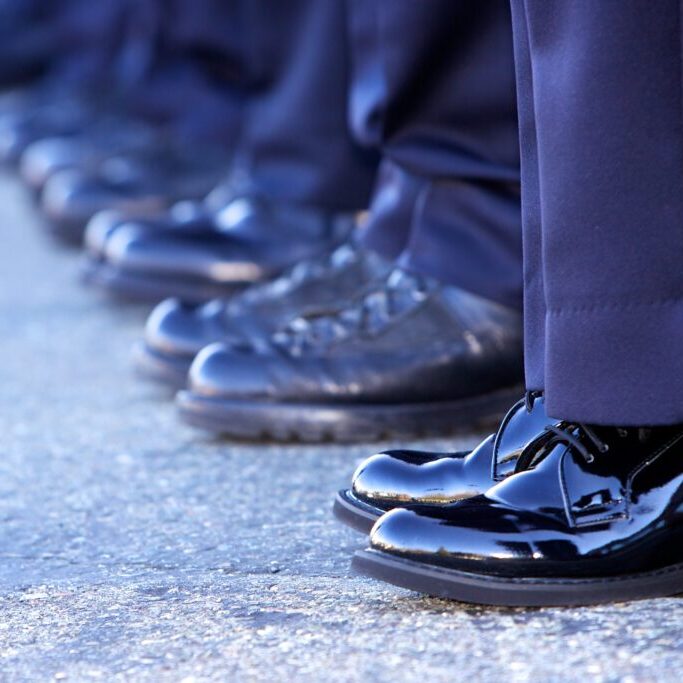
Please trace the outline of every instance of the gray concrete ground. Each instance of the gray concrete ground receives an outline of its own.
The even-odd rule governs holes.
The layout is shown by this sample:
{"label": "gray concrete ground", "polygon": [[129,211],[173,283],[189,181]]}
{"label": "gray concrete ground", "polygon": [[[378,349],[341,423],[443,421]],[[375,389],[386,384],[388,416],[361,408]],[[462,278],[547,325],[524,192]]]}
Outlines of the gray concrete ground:
{"label": "gray concrete ground", "polygon": [[[431,599],[349,575],[349,558],[365,539],[335,523],[330,513],[332,492],[346,483],[356,463],[378,446],[330,447],[243,445],[219,442],[179,424],[168,396],[133,377],[128,349],[139,336],[145,316],[144,308],[117,305],[77,284],[78,254],[56,247],[42,234],[36,213],[15,181],[0,177],[0,653],[1,681],[101,680],[150,681],[447,681],[683,681],[682,627],[683,606],[678,598],[588,609],[511,610],[478,608]],[[474,433],[435,447],[462,447],[478,440]]]}

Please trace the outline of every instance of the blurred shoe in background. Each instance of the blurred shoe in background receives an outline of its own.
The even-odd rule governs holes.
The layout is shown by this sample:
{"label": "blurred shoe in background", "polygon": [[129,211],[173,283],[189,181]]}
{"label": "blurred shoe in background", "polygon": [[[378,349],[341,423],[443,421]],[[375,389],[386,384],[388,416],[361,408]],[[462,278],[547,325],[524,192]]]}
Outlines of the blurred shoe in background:
{"label": "blurred shoe in background", "polygon": [[[200,200],[230,169],[244,98],[246,74],[228,45],[223,52],[215,47],[204,26],[182,25],[190,12],[206,21],[219,15],[224,26],[231,25],[232,13],[222,8],[192,10],[186,2],[112,0],[108,23],[104,12],[76,12],[82,0],[60,0],[55,3],[50,29],[68,31],[83,25],[87,27],[88,49],[81,45],[78,51],[57,51],[52,55],[56,65],[39,78],[0,98],[0,161],[19,163],[21,175],[46,214],[48,230],[69,242],[81,243],[86,223],[102,208],[142,215],[161,212],[182,199]],[[104,22],[111,35],[106,43],[94,44]]]}
{"label": "blurred shoe in background", "polygon": [[[112,0],[106,3],[92,3],[85,0],[29,0],[22,14],[24,21],[22,32],[3,44],[0,50],[0,62],[6,66],[12,63],[11,58],[3,59],[3,49],[20,53],[14,63],[21,63],[23,58],[44,64],[38,73],[17,82],[0,95],[0,160],[6,163],[16,163],[29,142],[50,135],[75,135],[95,117],[113,109],[123,89],[139,79],[146,66],[147,60],[139,49],[141,43],[150,43],[156,29],[145,17],[151,7],[151,0],[142,0],[137,6],[127,0]],[[120,69],[122,59],[127,63],[131,52],[137,53],[141,71],[127,69],[125,75]],[[0,17],[5,8],[0,6]],[[18,3],[8,0],[7,5]]]}
{"label": "blurred shoe in background", "polygon": [[196,354],[204,347],[214,342],[243,343],[258,344],[259,340],[267,337],[279,326],[311,309],[335,305],[352,297],[367,285],[387,272],[391,263],[351,240],[340,246],[329,248],[325,253],[299,262],[280,276],[252,286],[228,299],[217,299],[202,305],[191,305],[176,299],[167,299],[156,307],[147,320],[144,340],[134,348],[136,367],[142,375],[178,389],[185,387],[189,368]]}
{"label": "blurred shoe in background", "polygon": [[[198,303],[233,294],[247,286],[277,276],[287,267],[337,245],[349,236],[355,224],[355,214],[348,212],[334,212],[321,208],[289,205],[252,194],[238,192],[215,208],[216,194],[202,204],[183,203],[160,215],[131,217],[118,221],[109,214],[94,217],[86,233],[86,263],[84,276],[87,282],[128,298],[156,301],[169,297],[177,297],[185,301]],[[229,194],[229,183],[218,192]]]}
{"label": "blurred shoe in background", "polygon": [[181,200],[198,200],[205,196],[225,174],[225,170],[230,161],[229,155],[223,150],[197,144],[191,147],[170,140],[167,145],[151,144],[136,151],[102,159],[98,165],[94,156],[90,156],[91,168],[85,163],[73,170],[62,170],[50,176],[43,189],[40,201],[50,231],[65,240],[80,245],[88,222],[99,212],[108,209],[140,217],[159,214]]}
{"label": "blurred shoe in background", "polygon": [[270,11],[250,13],[245,25],[246,35],[255,41],[248,48],[258,67],[257,85],[248,92],[248,116],[243,117],[233,163],[225,170],[229,180],[203,202],[180,203],[166,214],[112,218],[111,212],[93,219],[86,236],[88,259],[85,280],[120,294],[156,301],[172,296],[195,303],[229,295],[251,284],[273,278],[292,265],[333,248],[348,238],[358,213],[366,208],[376,173],[377,157],[353,142],[347,125],[348,57],[343,33],[344,9],[341,3],[320,4],[307,0],[297,0],[286,5],[251,2],[250,7]]}
{"label": "blurred shoe in background", "polygon": [[192,424],[233,438],[315,441],[348,441],[447,434],[458,428],[497,419],[506,404],[522,391],[521,318],[519,311],[397,268],[345,306],[303,315],[255,344],[214,344],[200,351],[190,368],[188,390],[177,394],[181,415]]}
{"label": "blurred shoe in background", "polygon": [[130,163],[130,155],[145,154],[151,149],[168,144],[161,131],[154,127],[138,121],[131,120],[126,122],[100,121],[94,126],[71,137],[61,136],[42,138],[30,144],[21,156],[19,170],[21,178],[38,199],[49,178],[61,171],[75,169],[87,173],[96,173],[111,158],[123,155],[126,162]]}

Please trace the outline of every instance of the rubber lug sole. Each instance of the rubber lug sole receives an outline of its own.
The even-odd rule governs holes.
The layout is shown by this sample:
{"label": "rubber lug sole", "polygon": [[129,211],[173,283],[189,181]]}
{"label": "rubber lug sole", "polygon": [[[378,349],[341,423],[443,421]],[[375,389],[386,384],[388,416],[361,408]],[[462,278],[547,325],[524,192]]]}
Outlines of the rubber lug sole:
{"label": "rubber lug sole", "polygon": [[150,349],[143,341],[133,345],[132,352],[133,363],[137,374],[144,378],[167,386],[172,389],[179,390],[185,388],[187,383],[187,375],[193,358],[166,354]]}
{"label": "rubber lug sole", "polygon": [[84,283],[100,288],[115,296],[123,299],[153,303],[173,297],[192,304],[199,304],[215,298],[228,298],[249,284],[219,284],[181,276],[152,274],[128,271],[94,259],[87,259],[81,271],[81,277]]}
{"label": "rubber lug sole", "polygon": [[576,606],[629,601],[674,595],[683,592],[683,565],[681,564],[650,572],[612,577],[580,578],[512,578],[463,572],[398,557],[375,550],[369,549],[356,552],[352,561],[352,569],[355,573],[435,597],[447,598],[461,602],[497,606],[524,607],[559,606]]}
{"label": "rubber lug sole", "polygon": [[498,423],[504,413],[520,394],[521,387],[515,386],[491,394],[449,402],[409,404],[336,404],[284,403],[247,400],[228,400],[198,395],[189,390],[179,392],[176,401],[181,417],[191,425],[228,437],[246,440],[269,440],[279,442],[341,442],[346,443],[383,440],[397,438],[407,439],[449,435],[460,429],[484,428]]}
{"label": "rubber lug sole", "polygon": [[347,490],[341,490],[336,495],[334,500],[332,512],[337,520],[355,530],[368,535],[375,523],[385,511],[381,509],[370,506],[358,500]]}

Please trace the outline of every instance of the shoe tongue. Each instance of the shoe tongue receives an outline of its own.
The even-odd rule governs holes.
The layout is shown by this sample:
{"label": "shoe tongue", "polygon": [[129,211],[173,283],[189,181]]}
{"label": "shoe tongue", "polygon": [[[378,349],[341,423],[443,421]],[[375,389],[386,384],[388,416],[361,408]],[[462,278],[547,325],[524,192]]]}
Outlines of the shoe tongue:
{"label": "shoe tongue", "polygon": [[505,479],[490,489],[485,494],[487,498],[511,507],[553,516],[565,521],[563,499],[559,465],[563,454],[566,450],[566,446],[561,444],[554,447],[550,453],[534,469],[524,471]]}
{"label": "shoe tongue", "polygon": [[555,518],[571,526],[582,526],[600,524],[608,520],[623,516],[627,513],[628,493],[634,473],[647,466],[667,435],[658,435],[657,443],[643,442],[631,432],[619,435],[615,428],[592,428],[595,437],[608,446],[607,450],[600,450],[579,427],[570,424],[562,426],[571,436],[586,444],[586,453],[570,440],[564,440],[551,430],[541,435],[529,445],[522,457],[529,458],[530,466],[490,489],[486,495],[493,500],[512,507],[520,508]]}
{"label": "shoe tongue", "polygon": [[518,458],[527,445],[537,437],[552,420],[546,415],[544,397],[538,397],[534,401],[529,411],[524,400],[517,403],[506,416],[495,437],[493,456],[494,460],[493,467],[494,479],[498,480],[507,476],[514,472]]}

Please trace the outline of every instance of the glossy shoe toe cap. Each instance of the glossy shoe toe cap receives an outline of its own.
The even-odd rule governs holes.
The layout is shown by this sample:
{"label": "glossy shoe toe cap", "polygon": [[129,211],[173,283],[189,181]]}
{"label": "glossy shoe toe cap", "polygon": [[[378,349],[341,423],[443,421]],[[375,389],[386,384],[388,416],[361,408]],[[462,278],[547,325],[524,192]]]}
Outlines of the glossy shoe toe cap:
{"label": "glossy shoe toe cap", "polygon": [[121,188],[84,173],[74,170],[63,170],[50,177],[44,187],[42,198],[42,206],[46,214],[54,220],[77,220],[87,222],[99,211],[113,209],[129,214],[146,216],[157,212],[164,208],[165,202],[161,196],[139,192],[134,188]]}
{"label": "glossy shoe toe cap", "polygon": [[65,170],[57,173],[49,178],[44,187],[41,201],[43,210],[49,218],[58,221],[81,221],[86,222],[101,207],[100,203],[94,200],[92,193],[88,189],[84,179],[81,174],[76,171]]}
{"label": "glossy shoe toe cap", "polygon": [[519,532],[525,529],[523,520],[510,511],[491,504],[482,496],[472,500],[445,506],[431,508],[421,507],[393,510],[381,517],[373,527],[370,537],[371,548],[382,552],[459,570],[497,574],[513,574],[517,571],[541,564],[543,558],[542,545],[537,542],[541,536]]}
{"label": "glossy shoe toe cap", "polygon": [[391,507],[416,504],[439,505],[451,503],[459,499],[473,495],[468,484],[463,465],[464,454],[445,454],[404,451],[391,451],[372,456],[360,465],[354,474],[352,484],[352,494],[362,501],[387,509]]}
{"label": "glossy shoe toe cap", "polygon": [[20,172],[23,179],[28,185],[35,189],[41,189],[50,177],[59,171],[78,165],[82,158],[81,148],[72,141],[61,138],[50,138],[37,141],[28,146],[21,158],[20,167]]}
{"label": "glossy shoe toe cap", "polygon": [[186,304],[176,299],[168,299],[157,305],[148,318],[145,329],[145,344],[154,350],[175,355],[194,356],[203,348],[212,343],[220,340],[220,323],[224,307],[221,301],[213,301],[201,306]]}
{"label": "glossy shoe toe cap", "polygon": [[31,137],[25,134],[20,128],[10,124],[5,124],[0,122],[0,163],[11,164],[15,164],[20,161],[23,152],[32,141]]}
{"label": "glossy shoe toe cap", "polygon": [[152,214],[137,218],[119,226],[109,240],[106,251],[107,260],[122,268],[182,278],[186,277],[227,288],[241,285],[264,276],[258,264],[233,260],[234,244],[211,229],[211,224],[204,216],[178,224],[172,214],[166,212],[155,218]]}
{"label": "glossy shoe toe cap", "polygon": [[191,392],[199,396],[228,400],[250,398],[265,398],[270,394],[269,365],[266,358],[247,351],[237,350],[226,344],[215,343],[201,350],[195,358],[190,368],[188,386]]}
{"label": "glossy shoe toe cap", "polygon": [[375,550],[395,555],[406,556],[428,557],[438,553],[440,549],[437,541],[435,545],[435,531],[438,527],[438,522],[429,517],[422,516],[411,510],[398,508],[391,510],[380,517],[373,527],[370,534],[370,547]]}
{"label": "glossy shoe toe cap", "polygon": [[108,209],[96,213],[90,220],[86,227],[84,239],[84,246],[90,255],[98,258],[104,256],[106,245],[110,237],[119,225],[125,221],[125,215],[120,211],[113,209]]}
{"label": "glossy shoe toe cap", "polygon": [[385,507],[389,502],[398,505],[414,502],[415,486],[415,478],[418,474],[418,468],[413,464],[402,459],[396,454],[388,452],[376,454],[368,458],[358,467],[353,475],[351,489],[353,495],[360,500],[379,507]]}
{"label": "glossy shoe toe cap", "polygon": [[[105,248],[106,261],[124,269],[177,272],[173,266],[182,262],[180,253],[173,253],[169,248],[163,235],[158,234],[164,231],[167,222],[162,216],[157,220],[149,220],[143,217],[137,217],[121,222],[110,235]],[[177,270],[183,271],[179,266]]]}

